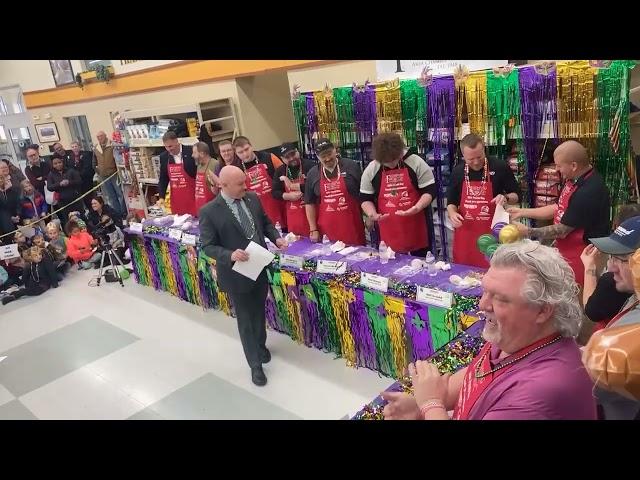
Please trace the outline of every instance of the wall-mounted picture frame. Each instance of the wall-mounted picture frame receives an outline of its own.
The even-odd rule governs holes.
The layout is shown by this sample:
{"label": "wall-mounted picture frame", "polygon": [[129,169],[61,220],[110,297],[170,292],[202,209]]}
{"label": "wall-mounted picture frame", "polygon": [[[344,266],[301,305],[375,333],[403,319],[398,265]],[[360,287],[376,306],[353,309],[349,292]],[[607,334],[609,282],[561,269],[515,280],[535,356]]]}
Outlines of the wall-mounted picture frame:
{"label": "wall-mounted picture frame", "polygon": [[55,83],[57,87],[76,83],[75,82],[75,78],[71,64],[71,60],[49,60],[50,65],[52,73]]}
{"label": "wall-mounted picture frame", "polygon": [[40,142],[44,143],[49,142],[56,142],[60,141],[58,130],[55,122],[46,123],[35,125],[35,127]]}

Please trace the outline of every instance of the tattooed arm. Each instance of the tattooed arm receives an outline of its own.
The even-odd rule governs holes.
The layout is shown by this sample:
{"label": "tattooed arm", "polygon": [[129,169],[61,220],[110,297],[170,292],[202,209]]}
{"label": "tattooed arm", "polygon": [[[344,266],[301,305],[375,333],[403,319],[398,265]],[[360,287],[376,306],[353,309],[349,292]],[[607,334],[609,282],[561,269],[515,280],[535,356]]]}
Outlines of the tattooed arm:
{"label": "tattooed arm", "polygon": [[563,239],[564,238],[576,228],[574,228],[561,223],[548,226],[537,228],[527,228],[526,235],[530,238],[540,240],[550,240],[559,238]]}

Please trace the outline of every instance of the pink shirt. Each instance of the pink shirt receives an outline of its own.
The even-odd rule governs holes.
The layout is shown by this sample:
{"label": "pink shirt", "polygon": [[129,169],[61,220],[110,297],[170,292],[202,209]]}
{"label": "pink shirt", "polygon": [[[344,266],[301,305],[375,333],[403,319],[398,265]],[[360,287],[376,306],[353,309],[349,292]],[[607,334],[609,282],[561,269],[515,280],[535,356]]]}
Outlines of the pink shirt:
{"label": "pink shirt", "polygon": [[[513,364],[506,373],[498,376],[476,402],[470,413],[469,420],[597,420],[597,415],[592,383],[582,363],[579,348],[573,338],[563,338],[557,342],[531,354],[527,357]],[[492,366],[497,365],[500,352],[497,346],[492,346],[490,356]]]}

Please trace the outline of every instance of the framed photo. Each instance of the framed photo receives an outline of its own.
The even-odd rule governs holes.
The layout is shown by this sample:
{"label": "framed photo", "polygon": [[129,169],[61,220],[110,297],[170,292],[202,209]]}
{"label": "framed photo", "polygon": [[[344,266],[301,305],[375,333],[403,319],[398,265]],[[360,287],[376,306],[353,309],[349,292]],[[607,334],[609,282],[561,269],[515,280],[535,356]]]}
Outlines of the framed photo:
{"label": "framed photo", "polygon": [[49,142],[56,142],[60,141],[59,134],[55,122],[51,122],[49,123],[34,125],[40,142],[44,143]]}
{"label": "framed photo", "polygon": [[50,65],[56,86],[62,86],[76,83],[75,82],[75,78],[71,64],[70,60],[49,60]]}

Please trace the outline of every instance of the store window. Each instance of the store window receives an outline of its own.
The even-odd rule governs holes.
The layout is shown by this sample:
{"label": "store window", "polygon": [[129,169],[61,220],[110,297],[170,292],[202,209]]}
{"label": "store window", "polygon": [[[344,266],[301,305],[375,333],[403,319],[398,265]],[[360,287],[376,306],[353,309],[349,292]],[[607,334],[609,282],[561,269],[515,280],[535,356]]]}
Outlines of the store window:
{"label": "store window", "polygon": [[99,65],[101,65],[107,67],[111,66],[112,64],[111,60],[83,60],[85,67],[86,70],[93,70]]}

